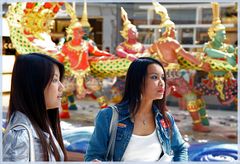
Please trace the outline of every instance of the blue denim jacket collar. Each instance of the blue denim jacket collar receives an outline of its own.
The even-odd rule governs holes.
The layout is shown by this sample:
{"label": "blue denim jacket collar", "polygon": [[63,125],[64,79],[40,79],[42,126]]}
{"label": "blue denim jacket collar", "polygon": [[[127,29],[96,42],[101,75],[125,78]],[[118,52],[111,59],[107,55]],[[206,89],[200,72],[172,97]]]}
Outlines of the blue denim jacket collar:
{"label": "blue denim jacket collar", "polygon": [[[126,101],[122,103],[116,105],[118,108],[117,107],[118,111],[118,112],[120,116],[119,120],[120,122],[130,117],[129,107],[128,106],[128,102]],[[154,113],[156,119],[158,116],[161,120],[163,117],[158,108],[156,105],[153,105],[152,109]]]}

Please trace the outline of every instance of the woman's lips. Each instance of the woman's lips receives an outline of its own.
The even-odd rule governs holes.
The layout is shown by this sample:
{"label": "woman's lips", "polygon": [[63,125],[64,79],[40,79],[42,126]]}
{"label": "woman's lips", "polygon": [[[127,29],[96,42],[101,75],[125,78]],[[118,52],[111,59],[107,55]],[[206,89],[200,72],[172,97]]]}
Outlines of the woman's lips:
{"label": "woman's lips", "polygon": [[163,93],[164,91],[164,89],[159,89],[158,92]]}

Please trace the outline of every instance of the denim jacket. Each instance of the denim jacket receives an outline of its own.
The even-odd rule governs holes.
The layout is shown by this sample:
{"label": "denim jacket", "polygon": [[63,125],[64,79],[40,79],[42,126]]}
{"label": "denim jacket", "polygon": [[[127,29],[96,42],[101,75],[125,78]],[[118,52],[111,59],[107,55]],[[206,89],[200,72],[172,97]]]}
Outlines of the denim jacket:
{"label": "denim jacket", "polygon": [[[164,152],[168,154],[173,156],[173,161],[187,161],[188,159],[187,148],[186,144],[181,135],[178,129],[172,116],[168,113],[167,113],[170,119],[172,128],[172,136],[170,142],[170,128],[166,126],[165,122],[163,120],[163,116],[156,107],[151,108],[153,109],[155,116],[155,122],[159,141],[161,144]],[[108,143],[110,139],[109,130],[112,114],[112,109],[109,107],[99,112],[96,118],[95,129],[91,138],[85,157],[85,161],[91,161],[97,159],[103,161],[105,160],[105,156],[107,151]],[[128,103],[117,104],[119,116],[115,145],[115,148],[113,158],[114,161],[121,161],[124,153],[127,147],[133,132],[134,125],[130,118],[130,114],[128,108]]]}
{"label": "denim jacket", "polygon": [[[29,161],[29,139],[28,134],[26,129],[22,127],[16,127],[12,129],[9,132],[4,134],[4,138],[7,140],[3,140],[3,161],[12,161],[25,162]],[[26,125],[31,131],[33,137],[35,156],[35,160],[38,161],[44,161],[42,147],[40,141],[40,139],[32,125],[29,119],[23,113],[16,111],[11,117],[8,125],[7,128],[11,127],[16,124],[20,123]],[[61,161],[64,161],[64,155],[60,146],[54,136],[53,137],[54,142],[57,147],[57,148],[60,153],[60,157]],[[49,160],[52,161],[56,161],[54,156],[52,152],[50,153],[49,154]],[[49,143],[49,134],[45,132],[43,132],[46,139],[47,139],[47,143]]]}

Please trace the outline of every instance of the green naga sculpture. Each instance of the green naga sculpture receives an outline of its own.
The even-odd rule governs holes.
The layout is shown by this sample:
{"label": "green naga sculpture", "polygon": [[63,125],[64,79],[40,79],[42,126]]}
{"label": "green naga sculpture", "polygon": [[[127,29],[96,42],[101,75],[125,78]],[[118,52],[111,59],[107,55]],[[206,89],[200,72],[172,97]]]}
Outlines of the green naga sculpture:
{"label": "green naga sculpture", "polygon": [[212,70],[208,74],[208,79],[203,79],[201,83],[197,84],[195,88],[200,94],[209,95],[216,95],[218,99],[221,104],[226,105],[237,101],[237,81],[234,77],[232,73],[237,71],[237,48],[234,48],[232,45],[226,44],[224,42],[226,38],[226,33],[225,26],[221,22],[219,15],[219,3],[212,3],[212,11],[213,13],[212,26],[209,28],[208,33],[211,40],[205,44],[203,49],[206,54],[205,61],[211,64]]}

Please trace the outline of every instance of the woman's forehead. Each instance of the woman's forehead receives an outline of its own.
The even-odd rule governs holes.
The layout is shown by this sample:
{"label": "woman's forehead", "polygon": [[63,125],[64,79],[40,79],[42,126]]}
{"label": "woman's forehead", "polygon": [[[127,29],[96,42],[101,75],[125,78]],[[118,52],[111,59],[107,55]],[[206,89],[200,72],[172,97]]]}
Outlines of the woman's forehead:
{"label": "woman's forehead", "polygon": [[160,65],[156,64],[150,64],[147,69],[147,73],[150,74],[154,73],[159,74],[163,74],[164,73],[163,69]]}
{"label": "woman's forehead", "polygon": [[59,68],[55,63],[53,67],[54,69],[54,74],[55,74],[59,75],[60,73]]}

